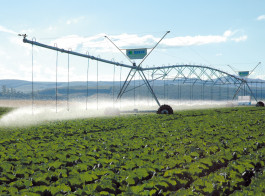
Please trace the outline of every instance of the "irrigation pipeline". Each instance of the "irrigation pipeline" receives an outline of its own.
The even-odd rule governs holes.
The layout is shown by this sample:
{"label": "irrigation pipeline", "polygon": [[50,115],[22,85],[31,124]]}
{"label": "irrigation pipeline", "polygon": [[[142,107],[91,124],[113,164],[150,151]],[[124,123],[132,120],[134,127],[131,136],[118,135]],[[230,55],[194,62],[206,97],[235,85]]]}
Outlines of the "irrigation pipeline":
{"label": "irrigation pipeline", "polygon": [[[49,49],[62,52],[63,53],[67,53],[73,55],[91,59],[94,60],[106,63],[129,68],[139,70],[145,71],[150,70],[164,69],[168,69],[176,67],[180,67],[184,66],[189,67],[194,67],[194,65],[172,65],[160,67],[149,67],[145,68],[131,65],[129,65],[117,62],[104,59],[87,54],[84,54],[76,52],[69,50],[62,49],[57,47],[51,46],[37,42],[38,41],[29,40],[24,37],[23,40],[24,43],[27,43]],[[205,66],[196,65],[196,67],[201,68],[207,68],[216,71],[220,72],[234,78],[238,80],[242,81],[244,80],[235,76],[214,68]]]}
{"label": "irrigation pipeline", "polygon": [[240,83],[245,81],[244,79],[240,78],[217,69],[211,67],[198,65],[172,65],[160,67],[147,67],[145,68],[137,66],[129,65],[122,63],[117,62],[104,59],[87,54],[84,54],[76,52],[69,50],[62,49],[57,47],[51,46],[37,42],[38,41],[28,40],[25,36],[23,39],[24,44],[25,43],[27,43],[41,47],[57,51],[64,53],[67,53],[73,55],[91,59],[94,60],[106,63],[111,64],[118,66],[124,67],[137,70],[146,71],[150,71],[162,69],[171,69],[177,67],[184,67],[182,66],[189,67],[193,67],[210,69],[214,71],[216,71],[229,76],[230,77],[234,78],[236,80]]}
{"label": "irrigation pipeline", "polygon": [[128,68],[137,69],[137,67],[136,66],[128,65],[117,62],[115,62],[107,60],[93,56],[92,56],[88,54],[83,54],[79,53],[69,50],[61,49],[57,47],[55,47],[40,43],[36,41],[32,41],[25,38],[23,38],[23,42],[26,43],[27,43],[41,47],[53,50],[62,52],[63,53],[67,53],[73,55],[87,58],[98,61],[102,62],[119,66],[127,67]]}

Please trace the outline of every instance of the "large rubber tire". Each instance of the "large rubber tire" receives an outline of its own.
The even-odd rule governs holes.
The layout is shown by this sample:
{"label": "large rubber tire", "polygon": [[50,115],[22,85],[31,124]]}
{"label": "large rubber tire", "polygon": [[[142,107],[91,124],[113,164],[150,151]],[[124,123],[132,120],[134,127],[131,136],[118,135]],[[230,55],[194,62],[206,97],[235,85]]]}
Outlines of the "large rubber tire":
{"label": "large rubber tire", "polygon": [[106,108],[104,112],[105,115],[110,116],[116,116],[120,115],[120,110],[116,108]]}
{"label": "large rubber tire", "polygon": [[256,107],[264,107],[264,103],[262,101],[258,101],[260,102],[257,102]]}
{"label": "large rubber tire", "polygon": [[161,105],[157,111],[157,114],[173,114],[173,109],[168,105]]}

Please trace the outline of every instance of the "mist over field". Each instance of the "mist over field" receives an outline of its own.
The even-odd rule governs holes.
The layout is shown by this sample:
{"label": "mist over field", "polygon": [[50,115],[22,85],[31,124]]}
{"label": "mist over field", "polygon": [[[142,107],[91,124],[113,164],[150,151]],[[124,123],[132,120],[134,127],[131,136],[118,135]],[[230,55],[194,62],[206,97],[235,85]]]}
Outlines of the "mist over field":
{"label": "mist over field", "polygon": [[[158,110],[158,105],[152,100],[149,99],[147,100],[136,101],[132,100],[123,100],[114,104],[112,100],[98,101],[100,102],[94,101],[86,103],[86,101],[70,101],[68,106],[66,101],[62,101],[58,102],[56,112],[56,105],[54,101],[35,101],[32,108],[32,100],[24,100],[20,101],[14,100],[10,100],[0,101],[0,107],[14,107],[15,109],[0,118],[0,126],[25,126],[34,125],[51,121],[74,119],[86,118],[99,117],[105,117],[109,115],[113,115],[111,111],[113,107],[121,111],[121,115],[130,114],[139,112],[140,113],[150,112],[154,113]],[[235,102],[203,100],[192,101],[190,100],[161,100],[160,103],[163,104],[167,104],[171,106],[175,112],[182,110],[211,108],[226,107],[231,107],[235,105]]]}

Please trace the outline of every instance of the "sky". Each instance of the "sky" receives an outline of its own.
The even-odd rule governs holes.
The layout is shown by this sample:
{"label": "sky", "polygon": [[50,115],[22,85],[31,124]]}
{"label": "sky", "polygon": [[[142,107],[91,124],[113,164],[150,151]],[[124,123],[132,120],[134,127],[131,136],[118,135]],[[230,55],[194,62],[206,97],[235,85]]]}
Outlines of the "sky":
{"label": "sky", "polygon": [[[220,1],[208,0],[173,0],[133,0],[76,0],[30,0],[25,1],[11,0],[1,1],[0,12],[0,79],[11,79],[32,80],[32,64],[34,81],[55,81],[56,75],[56,61],[57,67],[58,81],[66,81],[68,70],[68,54],[59,53],[57,61],[57,52],[23,43],[22,38],[17,35],[20,33],[27,34],[29,39],[53,46],[82,53],[87,53],[98,57],[131,65],[127,58],[104,37],[108,36],[120,49],[137,48],[152,48],[166,32],[171,31],[148,57],[142,65],[143,67],[182,64],[202,65],[211,66],[234,75],[238,71],[253,71],[249,77],[265,79],[265,0],[224,0]],[[89,65],[89,80],[96,80],[98,66],[99,74],[99,80],[113,80],[114,66],[109,64],[102,63],[75,56],[69,56],[70,81],[86,81],[87,66]],[[116,67],[115,78],[120,73],[124,79],[129,70],[125,68]],[[262,63],[254,70],[253,69],[260,61]],[[141,61],[136,59],[137,64]]]}

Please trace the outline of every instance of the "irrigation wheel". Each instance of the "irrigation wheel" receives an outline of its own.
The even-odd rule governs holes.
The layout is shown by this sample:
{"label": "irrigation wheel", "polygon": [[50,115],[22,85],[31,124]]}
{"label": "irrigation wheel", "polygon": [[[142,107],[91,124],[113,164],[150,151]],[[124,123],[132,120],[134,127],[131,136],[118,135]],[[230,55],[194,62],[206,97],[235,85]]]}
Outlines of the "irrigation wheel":
{"label": "irrigation wheel", "polygon": [[173,109],[168,105],[161,105],[157,111],[157,114],[173,114]]}
{"label": "irrigation wheel", "polygon": [[257,102],[256,107],[264,107],[264,103],[262,101],[258,101],[260,102]]}

